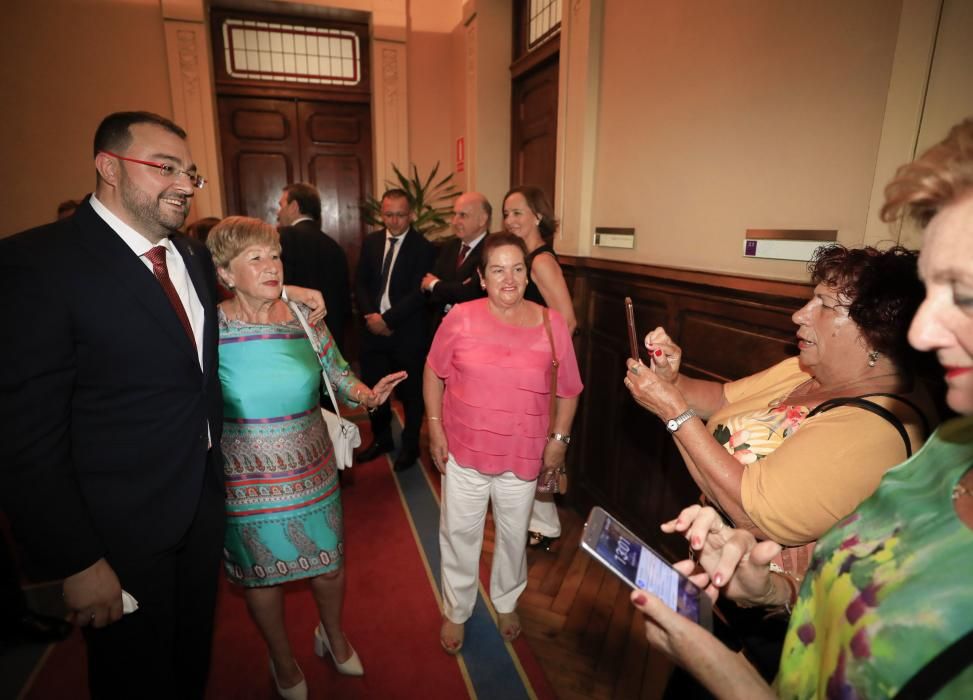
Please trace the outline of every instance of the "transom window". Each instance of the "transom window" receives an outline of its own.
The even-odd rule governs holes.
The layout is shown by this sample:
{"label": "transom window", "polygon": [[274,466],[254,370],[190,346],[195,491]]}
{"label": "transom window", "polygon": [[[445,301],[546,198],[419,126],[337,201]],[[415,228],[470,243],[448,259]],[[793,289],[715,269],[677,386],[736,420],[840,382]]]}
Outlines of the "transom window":
{"label": "transom window", "polygon": [[561,0],[530,0],[529,5],[528,28],[528,50],[538,45],[560,29],[562,6]]}
{"label": "transom window", "polygon": [[361,80],[361,56],[358,36],[354,32],[340,29],[328,29],[281,23],[240,19],[224,19],[222,30],[227,72],[231,77],[258,80],[330,85],[357,85]]}

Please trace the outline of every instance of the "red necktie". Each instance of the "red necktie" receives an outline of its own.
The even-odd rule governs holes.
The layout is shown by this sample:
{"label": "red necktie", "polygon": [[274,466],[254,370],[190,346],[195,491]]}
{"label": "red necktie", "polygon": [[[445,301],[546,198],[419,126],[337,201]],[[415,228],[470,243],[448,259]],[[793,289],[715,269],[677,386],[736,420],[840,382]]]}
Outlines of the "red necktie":
{"label": "red necktie", "polygon": [[154,274],[173,307],[183,326],[186,333],[196,350],[195,337],[186,311],[175,289],[169,276],[166,261],[166,248],[162,246],[155,246],[143,255],[152,263]]}
{"label": "red necktie", "polygon": [[462,265],[466,258],[466,257],[470,250],[470,246],[464,243],[463,243],[460,250],[456,263],[456,268],[459,269]]}

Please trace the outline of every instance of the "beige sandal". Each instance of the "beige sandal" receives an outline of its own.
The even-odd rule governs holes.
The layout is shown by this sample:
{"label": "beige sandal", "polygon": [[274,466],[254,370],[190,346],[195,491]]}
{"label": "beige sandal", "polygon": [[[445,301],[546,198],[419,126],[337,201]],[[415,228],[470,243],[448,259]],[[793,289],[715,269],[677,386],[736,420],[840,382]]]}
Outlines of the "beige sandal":
{"label": "beige sandal", "polygon": [[501,635],[505,641],[512,642],[520,636],[522,630],[518,614],[514,611],[509,613],[498,613],[498,625]]}
{"label": "beige sandal", "polygon": [[458,654],[461,650],[463,645],[465,630],[465,625],[453,622],[445,617],[441,627],[440,638],[440,642],[443,649],[447,654],[454,655]]}

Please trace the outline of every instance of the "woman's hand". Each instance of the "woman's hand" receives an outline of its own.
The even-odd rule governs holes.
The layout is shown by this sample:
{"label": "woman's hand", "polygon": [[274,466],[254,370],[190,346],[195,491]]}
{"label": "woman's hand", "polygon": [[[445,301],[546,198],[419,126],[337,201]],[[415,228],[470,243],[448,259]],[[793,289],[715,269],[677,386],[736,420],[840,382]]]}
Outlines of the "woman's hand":
{"label": "woman's hand", "polygon": [[662,327],[658,327],[645,336],[644,343],[651,360],[651,368],[659,378],[670,383],[676,383],[681,362],[681,348],[675,344]]}
{"label": "woman's hand", "polygon": [[750,700],[775,698],[774,694],[743,657],[735,653],[702,627],[672,610],[657,597],[643,590],[635,590],[630,597],[632,603],[644,615],[646,635],[649,642],[691,673],[716,696],[722,698],[746,698]]}
{"label": "woman's hand", "polygon": [[637,403],[657,416],[664,421],[672,419],[687,410],[689,406],[687,401],[681,392],[674,383],[660,377],[656,372],[652,371],[639,361],[629,358],[626,363],[628,370],[623,381]]}
{"label": "woman's hand", "polygon": [[661,529],[666,533],[682,532],[689,542],[698,563],[709,577],[716,588],[721,589],[726,597],[740,604],[751,606],[766,606],[781,605],[788,602],[789,598],[777,599],[785,591],[778,591],[773,582],[769,565],[772,559],[780,552],[781,546],[771,541],[757,542],[754,536],[749,532],[727,526],[714,508],[694,505],[683,510],[675,519],[662,524]]}
{"label": "woman's hand", "polygon": [[284,285],[283,289],[285,293],[287,300],[298,302],[307,306],[310,310],[308,317],[308,322],[312,325],[316,324],[325,317],[327,312],[325,303],[322,295],[320,291],[291,285]]}
{"label": "woman's hand", "polygon": [[566,460],[567,444],[559,440],[549,439],[542,455],[542,465],[539,477],[540,483],[547,483],[550,472],[556,472],[561,470],[565,466]]}
{"label": "woman's hand", "polygon": [[369,409],[373,409],[383,404],[388,398],[393,388],[402,381],[407,378],[408,374],[404,370],[387,375],[378,381],[372,389],[368,390],[368,394],[363,393],[362,403]]}
{"label": "woman's hand", "polygon": [[433,462],[441,474],[445,474],[446,467],[446,463],[448,459],[448,444],[446,435],[440,418],[436,417],[429,417],[428,424],[429,444],[430,454]]}

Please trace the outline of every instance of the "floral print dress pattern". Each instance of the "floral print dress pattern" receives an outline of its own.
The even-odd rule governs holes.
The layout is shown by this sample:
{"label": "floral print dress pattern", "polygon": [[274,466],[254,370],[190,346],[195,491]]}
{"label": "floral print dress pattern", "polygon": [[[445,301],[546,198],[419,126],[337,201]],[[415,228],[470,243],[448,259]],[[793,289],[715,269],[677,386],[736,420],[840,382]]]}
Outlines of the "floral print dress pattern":
{"label": "floral print dress pattern", "polygon": [[[791,620],[776,684],[781,698],[893,698],[903,685],[942,650],[973,627],[973,531],[957,517],[951,496],[953,487],[973,465],[973,418],[962,418],[943,425],[912,459],[889,471],[872,497],[820,538]],[[935,697],[940,698],[973,698],[973,667],[969,667]]]}
{"label": "floral print dress pattern", "polygon": [[795,433],[809,413],[809,409],[805,406],[781,404],[777,406],[729,417],[725,423],[719,423],[713,431],[714,438],[739,462],[745,466],[765,457],[773,452],[783,440]]}

